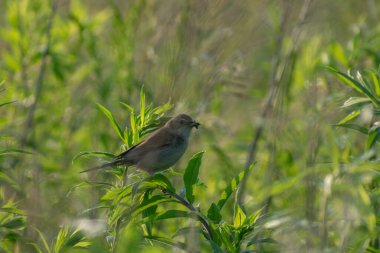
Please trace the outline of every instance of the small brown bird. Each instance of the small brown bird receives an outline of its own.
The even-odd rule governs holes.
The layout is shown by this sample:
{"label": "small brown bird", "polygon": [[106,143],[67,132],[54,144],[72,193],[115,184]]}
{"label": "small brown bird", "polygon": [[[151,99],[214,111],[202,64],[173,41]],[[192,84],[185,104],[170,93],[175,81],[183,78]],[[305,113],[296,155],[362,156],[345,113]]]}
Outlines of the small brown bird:
{"label": "small brown bird", "polygon": [[200,124],[194,120],[189,116],[185,114],[181,114],[169,120],[162,128],[157,130],[149,137],[145,140],[133,146],[124,152],[115,157],[113,161],[84,171],[85,172],[112,166],[126,165],[127,166],[136,165],[137,168],[145,171],[151,174],[168,168],[175,164],[182,156],[187,148],[191,130],[193,127],[197,128]]}

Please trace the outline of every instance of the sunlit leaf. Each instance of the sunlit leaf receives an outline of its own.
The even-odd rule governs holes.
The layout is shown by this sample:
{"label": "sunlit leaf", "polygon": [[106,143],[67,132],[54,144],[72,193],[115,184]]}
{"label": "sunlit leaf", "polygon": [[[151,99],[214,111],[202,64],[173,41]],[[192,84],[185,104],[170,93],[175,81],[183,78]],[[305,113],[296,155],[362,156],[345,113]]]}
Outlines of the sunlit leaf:
{"label": "sunlit leaf", "polygon": [[336,60],[344,66],[347,66],[348,64],[348,60],[344,51],[342,47],[339,43],[332,43],[331,46],[331,51],[334,56]]}
{"label": "sunlit leaf", "polygon": [[329,69],[334,72],[341,80],[353,88],[357,91],[368,96],[371,100],[376,106],[380,106],[380,102],[365,85],[356,80],[350,76],[344,73],[338,71],[332,68]]}
{"label": "sunlit leaf", "polygon": [[239,204],[237,204],[235,205],[234,216],[234,220],[233,224],[235,228],[241,227],[245,222],[246,218],[246,214],[244,212],[241,208]]}
{"label": "sunlit leaf", "polygon": [[111,112],[103,106],[101,104],[97,103],[97,105],[109,120],[112,126],[117,133],[120,138],[124,141],[123,131],[122,130],[116,120],[113,116]]}
{"label": "sunlit leaf", "polygon": [[376,74],[372,72],[371,75],[373,83],[374,83],[376,95],[379,96],[380,96],[380,87],[379,76]]}
{"label": "sunlit leaf", "polygon": [[343,124],[353,119],[355,119],[359,114],[360,116],[361,110],[357,110],[352,112],[343,119],[340,121],[339,121],[338,125]]}
{"label": "sunlit leaf", "polygon": [[173,105],[169,103],[166,103],[166,104],[159,106],[153,109],[153,114],[160,115],[161,115],[166,112],[173,108]]}
{"label": "sunlit leaf", "polygon": [[199,170],[204,152],[203,151],[194,155],[189,161],[183,177],[186,193],[186,199],[191,203],[193,203],[195,199],[194,192],[193,194],[195,185],[197,182],[198,178]]}
{"label": "sunlit leaf", "polygon": [[370,103],[371,101],[371,99],[364,97],[350,97],[349,99],[345,101],[342,107],[343,108],[349,107],[354,105],[358,105]]}
{"label": "sunlit leaf", "polygon": [[41,231],[36,228],[34,228],[35,230],[38,234],[43,246],[44,246],[44,248],[47,253],[51,253],[51,251],[46,239],[44,235],[43,235]]}
{"label": "sunlit leaf", "polygon": [[122,105],[130,111],[131,113],[134,112],[134,108],[130,105],[126,103],[120,102],[121,106]]}

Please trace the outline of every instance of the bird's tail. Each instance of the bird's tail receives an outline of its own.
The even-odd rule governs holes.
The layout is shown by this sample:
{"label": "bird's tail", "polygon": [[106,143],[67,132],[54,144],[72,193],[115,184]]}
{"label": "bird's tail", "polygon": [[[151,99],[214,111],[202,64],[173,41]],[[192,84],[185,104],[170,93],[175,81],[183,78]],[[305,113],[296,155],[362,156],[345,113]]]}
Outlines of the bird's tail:
{"label": "bird's tail", "polygon": [[122,165],[124,164],[127,165],[129,164],[126,164],[119,160],[115,160],[115,161],[110,162],[94,167],[81,171],[80,173],[83,173],[96,170],[108,167]]}

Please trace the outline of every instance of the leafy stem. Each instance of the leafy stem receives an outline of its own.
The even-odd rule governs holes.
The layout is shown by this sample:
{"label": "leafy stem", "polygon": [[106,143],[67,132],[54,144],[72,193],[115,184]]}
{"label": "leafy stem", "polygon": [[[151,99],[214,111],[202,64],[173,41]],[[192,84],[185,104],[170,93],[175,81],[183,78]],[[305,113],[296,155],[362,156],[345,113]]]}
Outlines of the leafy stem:
{"label": "leafy stem", "polygon": [[208,236],[207,240],[208,239],[214,240],[214,236],[210,225],[207,220],[203,217],[202,216],[198,209],[185,199],[176,193],[171,191],[167,189],[163,189],[164,193],[169,195],[177,200],[187,208],[191,211],[195,213],[197,215],[198,219],[202,224],[206,231],[207,231]]}

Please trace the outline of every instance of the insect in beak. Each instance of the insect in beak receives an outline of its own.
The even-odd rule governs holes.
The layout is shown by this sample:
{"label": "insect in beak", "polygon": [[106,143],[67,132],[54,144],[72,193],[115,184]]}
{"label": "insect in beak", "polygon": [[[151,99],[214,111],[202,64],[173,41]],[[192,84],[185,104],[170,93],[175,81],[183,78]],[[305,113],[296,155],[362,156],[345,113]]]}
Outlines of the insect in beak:
{"label": "insect in beak", "polygon": [[197,130],[198,128],[200,124],[201,123],[195,122],[197,121],[192,121],[191,126],[196,128]]}

